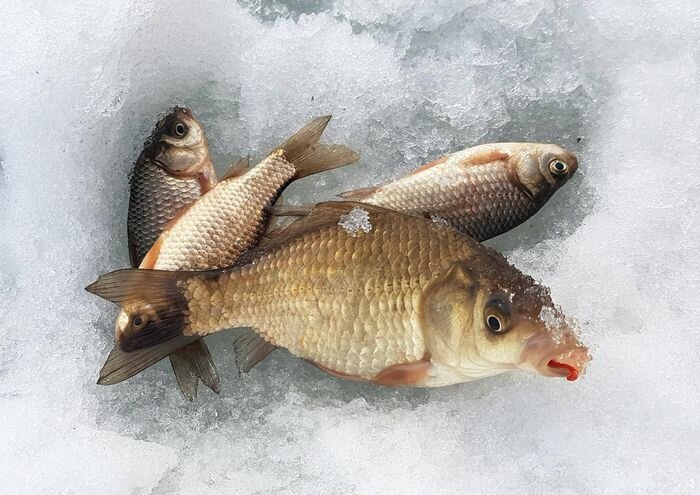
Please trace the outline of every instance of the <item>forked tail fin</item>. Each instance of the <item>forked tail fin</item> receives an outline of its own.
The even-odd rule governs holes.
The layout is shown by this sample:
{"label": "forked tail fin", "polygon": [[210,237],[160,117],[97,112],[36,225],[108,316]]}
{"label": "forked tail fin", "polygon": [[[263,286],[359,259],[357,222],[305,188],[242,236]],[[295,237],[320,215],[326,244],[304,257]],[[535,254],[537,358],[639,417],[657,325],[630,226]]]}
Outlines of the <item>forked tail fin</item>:
{"label": "forked tail fin", "polygon": [[300,178],[354,163],[359,160],[360,155],[345,146],[336,144],[325,145],[318,142],[332,116],[323,116],[313,120],[272,151],[283,150],[286,160],[293,164],[297,171],[296,177]]}
{"label": "forked tail fin", "polygon": [[117,322],[116,338],[118,347],[123,351],[128,353],[136,350],[153,347],[174,340],[179,342],[180,346],[169,345],[169,353],[190,342],[190,339],[183,339],[183,330],[190,323],[187,314],[187,301],[184,295],[184,281],[196,274],[191,272],[173,272],[153,270],[127,269],[115,271],[101,276],[96,281],[85,289],[118,305],[124,310]]}

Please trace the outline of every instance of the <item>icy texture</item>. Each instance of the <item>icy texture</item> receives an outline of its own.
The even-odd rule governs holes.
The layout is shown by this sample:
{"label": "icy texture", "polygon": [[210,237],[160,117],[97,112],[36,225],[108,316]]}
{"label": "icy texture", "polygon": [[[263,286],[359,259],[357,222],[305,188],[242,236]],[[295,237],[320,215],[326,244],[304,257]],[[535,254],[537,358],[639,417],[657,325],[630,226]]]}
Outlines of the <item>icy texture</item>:
{"label": "icy texture", "polygon": [[[250,0],[201,2],[87,1],[17,2],[4,2],[0,47],[0,489],[4,493],[550,493],[697,493],[700,488],[700,390],[696,375],[700,362],[700,265],[698,150],[700,146],[700,4],[695,0],[646,1],[534,0],[403,1],[311,0],[305,3]],[[334,113],[328,138],[354,147],[364,155],[360,166],[304,181],[293,187],[287,200],[303,202],[384,180],[467,145],[499,140],[549,140],[580,153],[580,173],[531,221],[492,243],[522,268],[543,280],[565,311],[580,322],[595,357],[585,377],[575,383],[517,373],[440,390],[393,390],[337,380],[282,352],[236,381],[230,333],[208,339],[225,385],[220,398],[203,389],[193,405],[182,401],[166,362],[117,387],[97,387],[96,374],[111,345],[115,308],[81,290],[100,273],[128,265],[125,230],[128,170],[160,112],[175,103],[190,105],[206,126],[219,171],[241,154],[259,156],[313,116]]]}
{"label": "icy texture", "polygon": [[372,227],[369,214],[366,210],[358,207],[355,207],[347,214],[341,216],[338,224],[353,237],[357,236],[359,232],[369,233],[371,231]]}

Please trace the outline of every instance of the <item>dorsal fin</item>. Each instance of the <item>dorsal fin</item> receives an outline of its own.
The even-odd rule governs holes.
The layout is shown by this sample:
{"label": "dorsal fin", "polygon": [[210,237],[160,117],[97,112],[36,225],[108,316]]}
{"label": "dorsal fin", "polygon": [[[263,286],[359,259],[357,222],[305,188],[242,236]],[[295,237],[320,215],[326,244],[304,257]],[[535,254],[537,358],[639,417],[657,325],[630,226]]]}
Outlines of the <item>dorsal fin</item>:
{"label": "dorsal fin", "polygon": [[341,216],[348,213],[354,208],[361,208],[369,213],[382,214],[391,213],[397,215],[403,215],[377,206],[352,201],[320,202],[312,208],[309,214],[294,221],[288,225],[271,231],[264,236],[257,247],[248,251],[239,258],[235,265],[240,266],[250,263],[276,247],[308,233],[330,225],[337,225]]}
{"label": "dorsal fin", "polygon": [[350,200],[361,200],[365,199],[375,193],[381,186],[370,186],[368,187],[360,188],[342,193],[338,195],[339,197]]}
{"label": "dorsal fin", "polygon": [[415,175],[425,170],[432,168],[437,165],[444,162],[449,159],[451,155],[447,155],[427,163],[417,168],[405,176],[406,177],[410,176]]}
{"label": "dorsal fin", "polygon": [[495,149],[486,149],[468,157],[467,159],[463,160],[462,165],[467,166],[472,166],[481,165],[492,162],[496,161],[507,160],[510,156],[509,154],[499,150]]}
{"label": "dorsal fin", "polygon": [[219,181],[224,181],[230,179],[242,176],[249,170],[249,156],[245,156],[247,157],[242,158],[232,165],[228,171]]}

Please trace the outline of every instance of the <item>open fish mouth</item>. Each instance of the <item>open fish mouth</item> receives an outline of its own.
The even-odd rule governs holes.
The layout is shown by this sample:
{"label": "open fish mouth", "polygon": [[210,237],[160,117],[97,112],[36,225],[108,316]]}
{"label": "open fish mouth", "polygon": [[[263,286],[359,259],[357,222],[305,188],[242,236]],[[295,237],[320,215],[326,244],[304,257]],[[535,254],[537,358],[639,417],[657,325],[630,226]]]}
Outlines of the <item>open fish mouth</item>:
{"label": "open fish mouth", "polygon": [[585,373],[586,365],[591,359],[585,348],[576,348],[568,352],[548,359],[546,361],[547,376],[559,376],[564,377],[569,381],[574,381]]}

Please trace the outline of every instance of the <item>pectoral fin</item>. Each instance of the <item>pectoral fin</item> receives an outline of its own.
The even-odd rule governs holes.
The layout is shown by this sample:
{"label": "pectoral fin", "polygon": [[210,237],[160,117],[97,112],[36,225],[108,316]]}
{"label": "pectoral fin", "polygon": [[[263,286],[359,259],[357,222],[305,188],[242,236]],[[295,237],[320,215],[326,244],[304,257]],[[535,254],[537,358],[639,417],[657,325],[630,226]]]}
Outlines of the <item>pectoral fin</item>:
{"label": "pectoral fin", "polygon": [[428,371],[431,365],[429,357],[413,363],[398,364],[384,369],[376,376],[371,381],[378,384],[392,386],[419,386],[424,383],[428,376]]}
{"label": "pectoral fin", "polygon": [[423,294],[419,309],[419,317],[429,351],[433,354],[439,354],[441,349],[447,348],[456,349],[462,340],[464,329],[469,327],[471,321],[476,287],[476,281],[470,269],[462,262],[456,262],[446,273],[437,277],[428,284]]}

